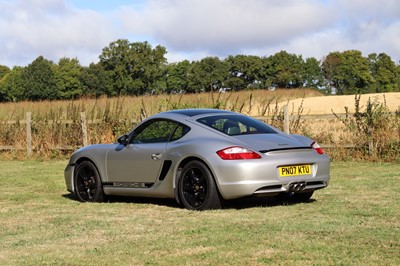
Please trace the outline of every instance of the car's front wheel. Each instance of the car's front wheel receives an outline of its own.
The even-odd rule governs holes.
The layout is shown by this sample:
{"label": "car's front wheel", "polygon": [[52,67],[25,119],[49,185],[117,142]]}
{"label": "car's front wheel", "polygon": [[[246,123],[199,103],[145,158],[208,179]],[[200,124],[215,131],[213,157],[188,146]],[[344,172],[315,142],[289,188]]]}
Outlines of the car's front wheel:
{"label": "car's front wheel", "polygon": [[84,161],[77,165],[75,169],[74,176],[74,188],[75,194],[78,200],[82,202],[99,202],[103,201],[104,197],[101,182],[100,176],[97,169],[93,163],[89,161]]}
{"label": "car's front wheel", "polygon": [[179,196],[181,203],[185,208],[193,210],[221,209],[221,199],[213,177],[211,172],[202,162],[198,161],[191,161],[185,165],[181,172],[178,184],[178,190]]}

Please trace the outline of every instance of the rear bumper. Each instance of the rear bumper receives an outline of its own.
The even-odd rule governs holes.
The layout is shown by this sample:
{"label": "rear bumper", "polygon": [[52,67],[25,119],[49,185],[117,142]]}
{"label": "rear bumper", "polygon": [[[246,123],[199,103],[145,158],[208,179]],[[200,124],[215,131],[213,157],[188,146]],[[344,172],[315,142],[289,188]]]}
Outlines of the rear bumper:
{"label": "rear bumper", "polygon": [[[295,151],[275,152],[264,154],[262,159],[246,160],[224,161],[219,158],[212,158],[214,175],[218,187],[221,194],[224,199],[231,199],[249,196],[271,196],[283,192],[311,191],[324,188],[329,185],[330,175],[330,160],[328,156],[316,154],[313,150],[308,150],[302,151]],[[280,177],[278,168],[281,166],[294,165],[302,165],[307,164],[311,165],[312,170],[312,174],[287,177]]]}

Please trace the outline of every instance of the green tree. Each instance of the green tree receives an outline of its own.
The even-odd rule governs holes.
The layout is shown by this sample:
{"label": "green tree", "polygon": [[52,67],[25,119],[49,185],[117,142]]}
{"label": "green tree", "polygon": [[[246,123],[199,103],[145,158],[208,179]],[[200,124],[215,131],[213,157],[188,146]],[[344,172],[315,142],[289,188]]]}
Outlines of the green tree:
{"label": "green tree", "polygon": [[133,82],[132,70],[133,68],[132,63],[130,57],[130,44],[128,40],[117,40],[116,42],[112,42],[108,47],[104,48],[100,57],[100,62],[106,71],[110,71],[113,81],[114,90],[117,95],[124,94],[128,94],[132,90],[134,85]]}
{"label": "green tree", "polygon": [[397,76],[396,78],[397,82],[396,80],[397,84],[397,91],[400,91],[400,65],[397,65],[396,70],[396,76]]}
{"label": "green tree", "polygon": [[397,68],[395,63],[391,60],[390,56],[386,55],[385,53],[381,53],[378,55],[375,53],[371,53],[368,57],[369,66],[371,74],[375,82],[370,85],[372,91],[377,92],[389,92],[398,91],[397,76]]}
{"label": "green tree", "polygon": [[330,53],[323,61],[322,68],[325,78],[329,81],[330,85],[336,88],[337,94],[344,94],[365,93],[369,92],[369,85],[374,82],[373,78],[369,70],[368,60],[362,56],[361,52],[356,50],[349,50],[341,53],[337,52]]}
{"label": "green tree", "polygon": [[96,64],[92,63],[87,67],[83,67],[80,74],[79,79],[82,85],[83,95],[98,97],[102,95],[113,96],[117,95],[113,90],[112,77],[110,71],[106,71],[100,63]]}
{"label": "green tree", "polygon": [[341,78],[339,69],[340,65],[343,60],[341,54],[338,52],[331,52],[329,55],[324,58],[322,63],[321,68],[328,83],[330,87],[335,87],[333,88],[337,89],[337,87],[341,85],[340,82],[342,78]]}
{"label": "green tree", "polygon": [[325,79],[323,75],[323,73],[319,64],[320,64],[318,60],[312,57],[306,59],[303,65],[303,69],[301,77],[303,83],[303,87],[321,89],[319,88],[324,87],[325,83]]}
{"label": "green tree", "polygon": [[302,69],[304,62],[302,57],[294,54],[290,54],[285,51],[281,51],[268,58],[266,67],[267,73],[268,78],[270,85],[282,88],[295,88],[302,87],[303,84],[302,79]]}
{"label": "green tree", "polygon": [[237,55],[235,56],[230,56],[225,60],[228,65],[229,69],[229,77],[227,81],[227,86],[233,89],[238,90],[244,89],[249,87],[256,88],[260,85],[260,74],[262,67],[262,61],[260,57],[256,56]]}
{"label": "green tree", "polygon": [[35,101],[48,99],[49,100],[57,99],[60,94],[55,71],[54,63],[50,61],[43,58],[43,56],[40,56],[36,59],[24,69],[22,75],[24,91],[24,98],[26,99]]}
{"label": "green tree", "polygon": [[75,99],[83,94],[83,88],[81,82],[79,78],[81,74],[81,67],[79,61],[76,59],[65,58],[61,58],[56,66],[56,70],[58,85],[60,92],[59,97],[65,99]]}
{"label": "green tree", "polygon": [[7,66],[1,65],[0,66],[0,80],[7,74],[11,72],[11,71]]}
{"label": "green tree", "polygon": [[145,77],[144,79],[146,92],[160,92],[166,89],[166,80],[165,80],[167,68],[167,60],[165,56],[168,53],[165,47],[158,45],[154,48],[153,48],[148,44],[146,45],[149,55],[144,57],[144,59],[147,59],[147,63],[144,64],[145,70]]}
{"label": "green tree", "polygon": [[261,60],[261,64],[262,66],[259,74],[260,80],[262,87],[267,88],[274,87],[278,86],[274,83],[275,81],[275,70],[272,58],[272,56],[268,56],[270,57],[262,57]]}
{"label": "green tree", "polygon": [[185,60],[180,62],[169,64],[167,68],[166,80],[167,88],[167,92],[176,91],[188,91],[191,63],[187,60]]}
{"label": "green tree", "polygon": [[118,95],[122,94],[139,95],[154,89],[160,89],[165,73],[167,60],[165,59],[166,49],[161,46],[157,46],[153,49],[149,43],[145,42],[141,42],[129,43],[129,41],[120,39],[115,42],[112,42],[108,47],[104,48],[100,57],[100,61],[106,70],[112,72],[112,74],[114,89]]}
{"label": "green tree", "polygon": [[0,100],[1,102],[10,101],[17,101],[24,100],[24,82],[22,78],[22,74],[24,70],[22,67],[14,67],[10,72],[3,76],[0,82]]}
{"label": "green tree", "polygon": [[192,62],[190,74],[190,79],[189,88],[195,92],[206,91],[212,91],[224,87],[229,75],[229,71],[227,63],[225,61],[221,61],[218,57],[208,57],[196,62]]}

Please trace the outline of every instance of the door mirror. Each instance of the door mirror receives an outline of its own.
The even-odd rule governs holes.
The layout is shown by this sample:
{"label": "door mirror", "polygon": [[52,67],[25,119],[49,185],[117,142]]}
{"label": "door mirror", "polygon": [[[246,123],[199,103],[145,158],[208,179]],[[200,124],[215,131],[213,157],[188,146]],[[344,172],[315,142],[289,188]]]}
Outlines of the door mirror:
{"label": "door mirror", "polygon": [[119,144],[126,146],[128,144],[129,136],[127,135],[123,135],[119,137],[117,141],[118,141]]}

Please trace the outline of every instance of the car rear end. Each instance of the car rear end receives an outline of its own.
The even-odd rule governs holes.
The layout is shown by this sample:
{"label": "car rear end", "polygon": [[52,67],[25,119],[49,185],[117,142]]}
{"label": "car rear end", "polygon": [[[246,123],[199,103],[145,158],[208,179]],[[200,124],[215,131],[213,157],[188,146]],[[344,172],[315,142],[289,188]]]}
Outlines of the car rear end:
{"label": "car rear end", "polygon": [[[221,194],[225,199],[230,199],[248,196],[273,196],[279,193],[286,192],[293,192],[297,193],[317,190],[327,186],[330,178],[330,159],[319,147],[318,150],[310,145],[309,147],[291,147],[276,149],[256,151],[252,149],[247,149],[242,159],[240,156],[234,156],[222,158],[217,152],[208,158],[212,162],[214,174]],[[251,157],[250,152],[259,155]]]}
{"label": "car rear end", "polygon": [[315,142],[304,136],[286,134],[262,122],[250,117],[234,113],[219,113],[192,117],[190,121],[210,130],[210,136],[218,140],[218,145],[210,143],[215,152],[209,152],[206,159],[214,176],[221,195],[226,199],[230,199],[248,196],[271,196],[287,192],[309,192],[326,187],[329,182],[330,159]]}

